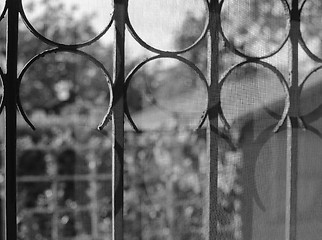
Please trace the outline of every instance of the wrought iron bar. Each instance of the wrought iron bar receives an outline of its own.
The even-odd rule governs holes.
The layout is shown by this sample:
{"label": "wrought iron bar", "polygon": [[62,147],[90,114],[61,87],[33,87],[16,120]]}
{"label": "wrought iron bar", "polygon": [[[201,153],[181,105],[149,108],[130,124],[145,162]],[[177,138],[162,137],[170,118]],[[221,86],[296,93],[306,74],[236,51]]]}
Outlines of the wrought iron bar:
{"label": "wrought iron bar", "polygon": [[218,125],[218,112],[216,106],[218,106],[220,101],[219,80],[219,40],[220,18],[220,5],[218,0],[209,0],[209,21],[208,44],[208,79],[209,83],[208,98],[208,117],[209,121],[208,136],[208,155],[209,167],[207,171],[208,179],[208,188],[206,192],[210,196],[207,196],[207,202],[206,206],[207,210],[208,226],[206,229],[205,235],[206,239],[212,240],[217,239],[217,222],[218,217],[217,204],[218,172],[218,137],[217,133]]}
{"label": "wrought iron bar", "polygon": [[124,160],[124,103],[125,61],[124,42],[125,44],[125,25],[128,0],[114,0],[114,17],[115,31],[114,54],[113,90],[113,107],[112,105],[113,113],[112,117],[113,127],[113,149],[112,182],[112,240],[123,240],[123,182]]}
{"label": "wrought iron bar", "polygon": [[5,205],[6,207],[5,212],[6,236],[6,240],[17,239],[17,222],[16,218],[17,214],[16,205],[16,141],[17,115],[16,111],[17,77],[17,64],[18,42],[18,17],[20,2],[19,0],[11,0],[7,1],[8,13],[7,31],[6,62],[6,75],[4,83],[4,88],[5,94],[4,94],[6,114],[6,134],[5,138],[6,146],[5,154],[6,184],[5,190],[6,194]]}
{"label": "wrought iron bar", "polygon": [[289,55],[289,71],[290,77],[289,82],[290,90],[290,106],[289,115],[287,121],[287,144],[286,173],[286,193],[285,226],[285,240],[296,240],[297,222],[297,188],[298,166],[298,133],[297,129],[299,114],[299,97],[298,74],[298,52],[300,28],[300,17],[299,4],[298,0],[292,0],[290,18],[290,32]]}

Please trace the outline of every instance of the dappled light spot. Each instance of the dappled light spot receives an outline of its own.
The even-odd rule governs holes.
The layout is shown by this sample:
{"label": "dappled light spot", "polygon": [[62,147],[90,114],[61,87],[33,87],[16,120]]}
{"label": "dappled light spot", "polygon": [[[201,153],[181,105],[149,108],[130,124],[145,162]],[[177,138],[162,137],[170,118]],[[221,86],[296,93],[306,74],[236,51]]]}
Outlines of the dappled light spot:
{"label": "dappled light spot", "polygon": [[76,237],[79,239],[89,239],[91,236],[92,229],[91,228],[91,215],[90,211],[78,211],[77,213],[73,213],[66,211],[59,214],[58,229],[58,235],[60,239],[63,239]]}

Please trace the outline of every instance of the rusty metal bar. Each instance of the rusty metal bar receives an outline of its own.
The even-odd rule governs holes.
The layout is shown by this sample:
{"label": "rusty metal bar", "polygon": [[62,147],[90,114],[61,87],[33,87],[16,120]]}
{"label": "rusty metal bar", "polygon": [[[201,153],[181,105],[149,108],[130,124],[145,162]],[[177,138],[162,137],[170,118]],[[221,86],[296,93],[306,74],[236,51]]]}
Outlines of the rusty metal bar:
{"label": "rusty metal bar", "polygon": [[5,212],[6,236],[6,240],[17,239],[17,223],[16,219],[17,215],[16,204],[16,134],[17,122],[16,104],[17,82],[17,64],[18,42],[18,17],[20,2],[19,0],[11,0],[7,1],[8,11],[7,34],[6,59],[7,74],[4,83],[5,101],[6,127],[6,133],[5,140],[6,145],[5,154],[6,184],[5,190],[6,194],[5,205],[6,207]]}
{"label": "rusty metal bar", "polygon": [[220,7],[218,0],[209,0],[209,9],[210,13],[209,20],[208,45],[208,58],[207,60],[209,89],[208,94],[208,116],[209,120],[208,137],[208,149],[209,163],[207,171],[208,183],[208,188],[206,192],[207,198],[205,207],[207,212],[206,216],[208,219],[208,223],[205,227],[205,238],[211,240],[217,239],[217,224],[218,220],[217,201],[218,175],[218,135],[216,134],[218,127],[218,114],[217,107],[220,100],[219,91],[219,47]]}
{"label": "rusty metal bar", "polygon": [[113,127],[113,148],[112,183],[112,240],[123,240],[123,182],[124,160],[124,97],[125,65],[125,55],[124,51],[125,39],[125,25],[127,6],[127,0],[114,0],[114,17],[115,31],[114,54],[113,90],[113,113],[112,117]]}
{"label": "rusty metal bar", "polygon": [[298,0],[292,0],[291,8],[290,25],[289,61],[289,71],[290,77],[289,81],[290,87],[290,106],[289,115],[287,121],[287,145],[286,174],[286,193],[285,226],[285,240],[296,240],[297,230],[297,188],[298,166],[298,134],[297,129],[299,113],[299,97],[298,74],[298,53],[300,26],[300,13],[298,4]]}

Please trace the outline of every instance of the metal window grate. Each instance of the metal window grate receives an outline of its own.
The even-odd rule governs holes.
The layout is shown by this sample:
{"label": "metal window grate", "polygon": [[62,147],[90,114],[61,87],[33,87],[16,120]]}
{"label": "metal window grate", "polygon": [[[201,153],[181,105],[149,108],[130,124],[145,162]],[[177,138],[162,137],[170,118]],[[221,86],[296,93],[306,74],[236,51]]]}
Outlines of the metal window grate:
{"label": "metal window grate", "polygon": [[[300,85],[299,80],[299,45],[303,48],[306,54],[319,64],[322,60],[308,48],[302,37],[300,28],[301,12],[308,1],[304,0],[301,4],[296,0],[289,1],[281,0],[287,19],[288,30],[287,35],[281,46],[271,53],[263,56],[252,56],[242,52],[235,47],[225,35],[221,23],[221,12],[226,1],[212,0],[204,0],[207,7],[208,21],[205,30],[199,39],[189,47],[183,50],[175,51],[164,51],[153,47],[143,41],[132,26],[128,16],[128,0],[114,0],[114,13],[111,21],[103,32],[95,38],[84,43],[69,45],[54,42],[41,35],[32,25],[24,13],[21,0],[7,0],[1,19],[6,13],[8,18],[7,29],[7,46],[6,71],[0,72],[4,85],[4,99],[1,105],[0,110],[5,109],[6,127],[5,164],[6,178],[6,239],[17,239],[16,200],[16,186],[18,182],[41,181],[41,178],[16,177],[16,155],[17,121],[16,108],[18,108],[26,121],[33,128],[22,108],[19,97],[19,83],[24,73],[37,59],[51,53],[64,52],[71,52],[86,57],[105,72],[109,80],[109,73],[101,63],[93,57],[82,51],[83,47],[94,43],[113,27],[115,36],[114,47],[114,67],[112,77],[108,84],[112,92],[109,110],[98,129],[102,129],[111,121],[113,126],[113,164],[112,183],[113,198],[112,203],[113,214],[112,226],[114,240],[123,240],[123,200],[124,148],[124,115],[126,115],[135,130],[140,131],[132,119],[126,101],[126,92],[133,74],[150,60],[165,58],[176,59],[186,64],[195,70],[207,85],[208,97],[208,105],[207,110],[201,120],[200,128],[208,119],[208,146],[209,162],[208,170],[207,213],[208,225],[205,231],[206,239],[217,239],[218,234],[217,229],[218,216],[217,199],[218,177],[218,132],[220,119],[226,128],[230,128],[221,109],[221,90],[224,83],[233,70],[240,68],[244,65],[250,63],[260,65],[276,74],[285,92],[285,105],[282,115],[277,117],[277,123],[273,130],[277,133],[283,124],[287,124],[287,163],[285,227],[285,240],[292,240],[297,239],[297,193],[298,161],[297,157],[298,147],[298,135],[295,129],[299,126],[304,128],[306,124],[300,113],[299,107],[301,91],[306,80]],[[53,48],[34,57],[25,67],[18,77],[17,72],[18,26],[19,14],[32,33],[38,38]],[[153,56],[136,66],[126,79],[125,74],[125,35],[126,27],[140,45],[154,53]],[[206,77],[196,65],[183,57],[183,53],[191,51],[206,37],[208,44],[208,67]],[[220,36],[224,40],[226,47],[241,58],[242,62],[234,66],[221,79],[219,75],[220,47]],[[279,52],[287,44],[289,48],[289,79],[285,79],[283,75],[276,67],[265,61]],[[95,179],[100,177],[95,171],[87,176],[73,176],[78,179],[86,179],[95,185]],[[53,192],[57,192],[57,183],[54,179]],[[308,76],[322,68],[318,66]],[[57,229],[53,228],[53,236],[57,236]],[[93,221],[98,218],[92,216]]]}

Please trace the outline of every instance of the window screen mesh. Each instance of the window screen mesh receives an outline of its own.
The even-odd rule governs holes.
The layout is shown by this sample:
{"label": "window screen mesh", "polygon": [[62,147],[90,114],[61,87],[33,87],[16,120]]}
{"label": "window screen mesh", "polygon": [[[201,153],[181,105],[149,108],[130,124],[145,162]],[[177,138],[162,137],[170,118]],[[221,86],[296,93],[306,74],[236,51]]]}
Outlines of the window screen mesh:
{"label": "window screen mesh", "polygon": [[[10,206],[4,204],[10,192],[5,174],[9,166],[6,139],[16,138],[17,232],[18,239],[61,240],[73,239],[90,240],[106,239],[147,240],[213,239],[242,240],[299,239],[318,240],[322,232],[321,171],[321,94],[320,73],[321,69],[322,3],[318,0],[221,0],[192,0],[66,1],[22,0],[19,8],[0,0],[0,9],[4,9],[0,26],[1,83],[0,124],[0,206],[1,220],[0,235],[4,236]],[[12,67],[5,61],[14,54],[5,44],[12,38],[11,29],[18,29],[16,66],[18,70],[17,96],[16,104],[19,111],[16,135],[8,136],[8,115],[17,109],[9,109],[8,98],[10,85],[6,76],[12,76]],[[10,12],[19,13],[19,26],[6,25],[11,19]],[[101,122],[100,132],[94,128]]]}

